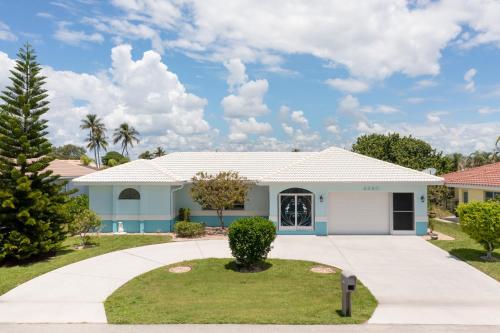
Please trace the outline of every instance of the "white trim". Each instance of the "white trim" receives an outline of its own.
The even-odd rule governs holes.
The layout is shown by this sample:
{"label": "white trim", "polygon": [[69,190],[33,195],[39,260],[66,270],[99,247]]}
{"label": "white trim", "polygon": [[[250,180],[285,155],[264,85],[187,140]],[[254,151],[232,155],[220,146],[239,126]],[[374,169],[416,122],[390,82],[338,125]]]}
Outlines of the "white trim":
{"label": "white trim", "polygon": [[474,189],[488,191],[500,191],[500,187],[498,186],[478,185],[457,184],[456,184],[445,184],[446,186],[451,188],[468,189]]}
{"label": "white trim", "polygon": [[111,215],[107,214],[105,215],[99,214],[100,218],[104,220],[113,220],[111,221],[126,220],[172,220],[171,215],[149,215],[133,214],[129,215],[121,214]]}
{"label": "white trim", "polygon": [[[246,210],[245,210],[224,210],[223,215],[226,216],[267,216],[269,215],[269,211]],[[192,210],[191,212],[191,216],[217,216],[217,212],[214,210]]]}

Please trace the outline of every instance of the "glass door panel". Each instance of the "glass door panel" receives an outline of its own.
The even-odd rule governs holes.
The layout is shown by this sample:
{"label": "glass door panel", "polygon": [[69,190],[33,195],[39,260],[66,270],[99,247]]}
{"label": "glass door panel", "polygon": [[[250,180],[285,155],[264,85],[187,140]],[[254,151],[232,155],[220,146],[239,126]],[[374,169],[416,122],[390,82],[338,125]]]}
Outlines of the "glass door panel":
{"label": "glass door panel", "polygon": [[297,195],[297,224],[296,222],[297,227],[312,227],[312,195]]}
{"label": "glass door panel", "polygon": [[296,205],[296,201],[294,195],[280,195],[280,227],[295,227]]}

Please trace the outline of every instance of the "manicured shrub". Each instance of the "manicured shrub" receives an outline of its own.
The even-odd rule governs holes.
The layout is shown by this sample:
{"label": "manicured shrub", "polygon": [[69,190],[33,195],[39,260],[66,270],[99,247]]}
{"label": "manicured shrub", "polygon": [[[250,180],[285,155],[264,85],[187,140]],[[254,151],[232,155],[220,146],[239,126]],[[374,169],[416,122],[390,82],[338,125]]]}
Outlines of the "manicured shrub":
{"label": "manicured shrub", "polygon": [[459,205],[457,209],[462,230],[466,233],[473,239],[483,246],[487,252],[486,259],[491,260],[493,250],[500,244],[500,202],[496,201],[488,201],[486,202],[473,202]]}
{"label": "manicured shrub", "polygon": [[178,237],[184,237],[189,238],[202,236],[204,233],[204,225],[201,223],[192,222],[184,221],[179,221],[181,222],[177,222],[174,226],[174,230]]}
{"label": "manicured shrub", "polygon": [[273,223],[267,219],[260,217],[250,217],[246,218],[241,218],[235,221],[229,228],[229,243],[233,256],[236,258],[238,263],[247,267],[252,267],[257,263],[267,258],[268,253],[271,249],[271,245],[276,236],[276,229]]}
{"label": "manicured shrub", "polygon": [[190,220],[191,214],[190,216],[191,212],[189,208],[179,208],[179,210],[178,217],[179,221],[184,221],[188,222],[192,220]]}

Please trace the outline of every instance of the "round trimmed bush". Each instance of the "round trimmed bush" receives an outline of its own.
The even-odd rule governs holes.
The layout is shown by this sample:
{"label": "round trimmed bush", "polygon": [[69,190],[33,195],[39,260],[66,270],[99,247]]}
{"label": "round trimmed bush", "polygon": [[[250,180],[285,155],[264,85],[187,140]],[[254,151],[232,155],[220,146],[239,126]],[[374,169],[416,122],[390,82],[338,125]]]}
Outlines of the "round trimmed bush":
{"label": "round trimmed bush", "polygon": [[268,254],[271,249],[271,245],[276,236],[276,229],[273,223],[267,219],[260,217],[249,217],[236,220],[229,228],[228,236],[229,238],[229,244],[233,255],[239,264],[250,267],[263,260],[266,259]]}
{"label": "round trimmed bush", "polygon": [[174,230],[178,237],[184,237],[189,238],[202,236],[204,233],[204,225],[201,223],[182,221],[178,222],[174,225]]}

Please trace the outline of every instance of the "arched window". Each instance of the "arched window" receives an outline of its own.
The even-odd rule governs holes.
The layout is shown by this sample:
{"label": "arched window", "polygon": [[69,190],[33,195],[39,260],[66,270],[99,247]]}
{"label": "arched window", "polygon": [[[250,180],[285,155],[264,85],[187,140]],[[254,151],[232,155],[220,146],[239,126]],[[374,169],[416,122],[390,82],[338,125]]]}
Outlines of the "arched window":
{"label": "arched window", "polygon": [[119,197],[118,199],[123,200],[139,200],[140,198],[140,193],[136,190],[132,188],[127,188],[120,192]]}
{"label": "arched window", "polygon": [[289,188],[279,193],[279,198],[278,202],[279,206],[279,228],[284,230],[288,229],[297,230],[313,229],[314,211],[314,207],[313,192],[299,188]]}

